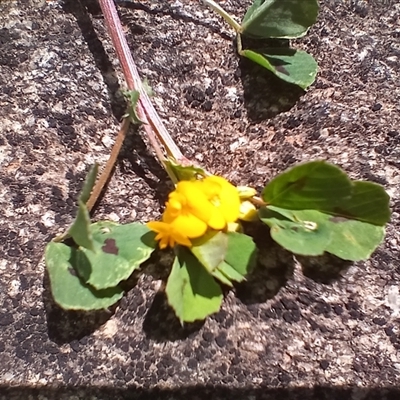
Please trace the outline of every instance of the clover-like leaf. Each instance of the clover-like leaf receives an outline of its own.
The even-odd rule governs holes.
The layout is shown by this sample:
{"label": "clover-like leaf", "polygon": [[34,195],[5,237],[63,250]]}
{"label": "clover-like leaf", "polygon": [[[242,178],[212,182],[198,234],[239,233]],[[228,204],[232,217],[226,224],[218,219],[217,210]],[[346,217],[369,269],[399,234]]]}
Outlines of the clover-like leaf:
{"label": "clover-like leaf", "polygon": [[343,171],[336,167],[320,161],[315,161],[291,168],[274,179],[264,188],[263,198],[268,205],[261,209],[259,214],[262,221],[271,227],[271,237],[287,249],[297,254],[306,255],[319,255],[326,251],[344,259],[353,261],[367,259],[381,242],[384,236],[384,225],[390,220],[389,197],[383,187],[372,182],[351,181]]}
{"label": "clover-like leaf", "polygon": [[240,54],[267,69],[284,81],[297,85],[304,89],[311,85],[314,81],[318,70],[318,66],[314,58],[304,51],[285,47],[280,48],[269,48],[255,51],[253,50],[242,50]]}
{"label": "clover-like leaf", "polygon": [[50,242],[46,247],[45,254],[45,260],[47,269],[49,274],[51,289],[55,302],[61,307],[68,310],[90,310],[105,309],[118,301],[123,295],[123,291],[119,286],[103,290],[96,290],[82,281],[72,266],[71,261],[75,258],[77,250],[61,243]]}
{"label": "clover-like leaf", "polygon": [[310,26],[315,23],[318,13],[319,6],[317,0],[255,0],[244,16],[241,26],[241,32],[245,35],[261,38],[297,38],[305,35]]}
{"label": "clover-like leaf", "polygon": [[216,283],[214,279],[187,248],[179,247],[177,256],[173,264],[166,286],[166,294],[170,305],[181,322],[190,322],[203,319],[219,310],[220,308],[223,296],[220,286]]}
{"label": "clover-like leaf", "polygon": [[122,225],[107,221],[104,221],[95,223],[90,226],[90,231],[93,238],[94,247],[94,251],[82,247],[76,254],[73,265],[76,270],[85,282],[91,285],[98,290],[115,286],[120,282],[128,278],[144,261],[148,259],[156,246],[155,239],[155,234],[148,229],[144,224],[134,223]]}

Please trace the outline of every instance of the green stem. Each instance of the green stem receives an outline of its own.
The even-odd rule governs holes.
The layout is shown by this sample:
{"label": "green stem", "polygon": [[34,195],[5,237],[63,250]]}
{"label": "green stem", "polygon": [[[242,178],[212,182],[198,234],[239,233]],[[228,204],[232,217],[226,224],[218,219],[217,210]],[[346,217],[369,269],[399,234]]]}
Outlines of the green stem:
{"label": "green stem", "polygon": [[222,7],[212,0],[202,0],[203,2],[221,16],[237,33],[240,33],[242,29],[240,24],[235,21],[232,16],[225,11]]}
{"label": "green stem", "polygon": [[237,36],[237,50],[239,55],[243,55],[242,52],[243,51],[242,46],[242,41],[241,34],[238,33]]}

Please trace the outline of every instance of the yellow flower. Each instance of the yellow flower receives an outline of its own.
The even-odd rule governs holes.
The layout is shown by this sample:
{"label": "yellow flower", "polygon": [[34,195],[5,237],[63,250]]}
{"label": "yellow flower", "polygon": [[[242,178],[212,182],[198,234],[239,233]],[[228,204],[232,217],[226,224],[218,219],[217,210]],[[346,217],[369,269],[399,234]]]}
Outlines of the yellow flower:
{"label": "yellow flower", "polygon": [[176,243],[185,246],[190,247],[191,243],[187,236],[186,236],[179,231],[172,225],[164,222],[158,221],[151,221],[146,224],[151,230],[157,233],[155,239],[159,241],[159,246],[162,250],[168,246],[173,247]]}
{"label": "yellow flower", "polygon": [[174,191],[170,193],[163,216],[162,222],[149,222],[147,225],[150,229],[158,233],[155,239],[160,241],[160,248],[171,247],[176,243],[189,247],[192,245],[189,239],[199,238],[204,235],[209,227],[215,230],[221,230],[226,229],[228,223],[232,223],[238,219],[240,210],[240,200],[237,188],[223,178],[216,176],[211,176],[201,180],[185,181],[180,181],[177,185]]}
{"label": "yellow flower", "polygon": [[216,230],[221,230],[225,228],[227,223],[236,221],[239,215],[240,203],[240,199],[236,187],[223,178],[218,176],[209,176],[201,181],[197,181],[197,184],[201,186],[203,191],[206,195],[210,202],[214,207],[211,216],[207,222],[210,227]]}

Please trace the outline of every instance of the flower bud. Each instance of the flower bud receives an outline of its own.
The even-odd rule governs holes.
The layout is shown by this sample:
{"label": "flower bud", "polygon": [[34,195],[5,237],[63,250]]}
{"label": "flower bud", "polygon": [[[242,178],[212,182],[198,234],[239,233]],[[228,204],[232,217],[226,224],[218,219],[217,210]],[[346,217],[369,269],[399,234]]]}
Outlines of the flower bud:
{"label": "flower bud", "polygon": [[246,221],[255,221],[258,217],[258,215],[256,207],[249,201],[245,201],[241,203],[240,210],[239,219]]}
{"label": "flower bud", "polygon": [[244,186],[237,186],[237,190],[239,194],[239,196],[241,200],[245,200],[250,198],[256,195],[257,193],[255,189],[250,187]]}

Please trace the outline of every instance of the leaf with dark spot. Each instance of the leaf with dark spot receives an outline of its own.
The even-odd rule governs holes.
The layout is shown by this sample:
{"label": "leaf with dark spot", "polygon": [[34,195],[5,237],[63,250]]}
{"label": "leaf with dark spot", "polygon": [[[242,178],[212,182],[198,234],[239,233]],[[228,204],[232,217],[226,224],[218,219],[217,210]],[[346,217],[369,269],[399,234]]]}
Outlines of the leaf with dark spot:
{"label": "leaf with dark spot", "polygon": [[119,250],[117,246],[116,247],[116,243],[115,239],[109,238],[107,238],[104,243],[105,243],[101,248],[103,252],[110,254],[118,255]]}

